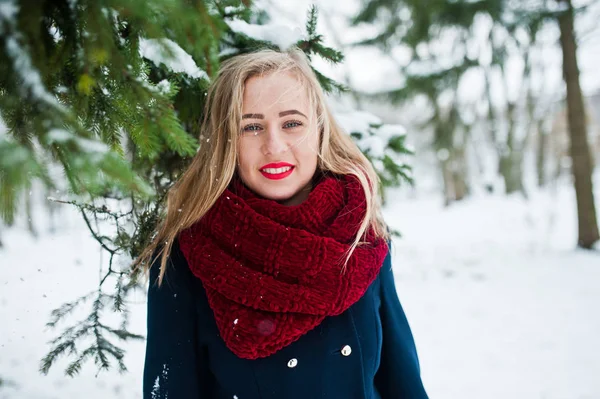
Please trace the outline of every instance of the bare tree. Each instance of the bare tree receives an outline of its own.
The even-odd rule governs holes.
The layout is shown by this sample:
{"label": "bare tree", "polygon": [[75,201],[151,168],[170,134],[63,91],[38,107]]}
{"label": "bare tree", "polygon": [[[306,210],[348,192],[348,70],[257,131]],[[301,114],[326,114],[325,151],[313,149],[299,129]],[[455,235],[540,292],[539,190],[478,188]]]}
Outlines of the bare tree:
{"label": "bare tree", "polygon": [[563,74],[567,90],[567,107],[570,143],[570,153],[572,160],[572,170],[577,201],[578,221],[578,246],[589,250],[600,238],[594,199],[592,178],[593,168],[587,135],[587,130],[584,103],[579,78],[579,70],[577,58],[577,46],[574,31],[574,13],[572,0],[559,0],[567,7],[558,17],[560,32],[560,40],[563,56]]}

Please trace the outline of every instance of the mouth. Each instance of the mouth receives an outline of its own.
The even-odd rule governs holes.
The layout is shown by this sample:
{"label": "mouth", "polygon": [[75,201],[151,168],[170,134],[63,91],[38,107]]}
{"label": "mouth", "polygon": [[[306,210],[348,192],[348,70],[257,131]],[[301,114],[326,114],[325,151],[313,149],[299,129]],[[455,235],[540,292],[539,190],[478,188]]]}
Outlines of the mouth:
{"label": "mouth", "polygon": [[279,180],[283,179],[287,177],[292,173],[295,168],[296,167],[292,165],[287,163],[273,163],[275,164],[270,164],[263,166],[260,170],[264,177],[273,180]]}

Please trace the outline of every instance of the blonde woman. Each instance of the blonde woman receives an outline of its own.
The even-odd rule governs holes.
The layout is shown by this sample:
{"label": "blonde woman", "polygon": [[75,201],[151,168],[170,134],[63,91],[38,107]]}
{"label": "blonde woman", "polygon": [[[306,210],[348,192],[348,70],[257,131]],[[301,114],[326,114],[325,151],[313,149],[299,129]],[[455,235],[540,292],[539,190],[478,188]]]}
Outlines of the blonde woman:
{"label": "blonde woman", "polygon": [[209,92],[201,134],[201,147],[194,160],[168,194],[167,214],[154,240],[138,260],[149,267],[148,322],[143,398],[164,399],[234,398],[243,399],[310,399],[314,398],[415,399],[427,398],[420,376],[419,365],[413,337],[395,290],[388,244],[389,239],[377,199],[377,177],[372,166],[345,132],[340,129],[327,107],[322,89],[301,50],[295,49],[284,52],[268,50],[237,56],[224,63]]}

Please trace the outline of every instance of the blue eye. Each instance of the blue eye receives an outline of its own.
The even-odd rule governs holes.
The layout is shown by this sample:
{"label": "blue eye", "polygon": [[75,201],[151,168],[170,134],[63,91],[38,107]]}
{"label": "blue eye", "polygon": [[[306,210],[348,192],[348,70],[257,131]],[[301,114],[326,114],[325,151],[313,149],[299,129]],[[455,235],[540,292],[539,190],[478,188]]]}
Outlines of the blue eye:
{"label": "blue eye", "polygon": [[260,129],[260,125],[255,124],[252,124],[244,126],[242,130],[245,132],[253,131],[257,131]]}
{"label": "blue eye", "polygon": [[292,121],[286,122],[284,125],[284,127],[293,128],[300,126],[302,126],[302,123],[299,121],[294,120]]}

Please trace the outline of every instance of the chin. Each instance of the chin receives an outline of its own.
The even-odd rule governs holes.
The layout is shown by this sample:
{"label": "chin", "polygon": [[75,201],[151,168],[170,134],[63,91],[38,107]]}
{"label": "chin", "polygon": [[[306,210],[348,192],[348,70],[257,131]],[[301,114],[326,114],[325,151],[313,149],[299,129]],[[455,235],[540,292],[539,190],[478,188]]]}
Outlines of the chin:
{"label": "chin", "polygon": [[258,192],[262,197],[279,202],[283,202],[288,200],[294,197],[301,189],[293,190],[276,190],[272,189],[270,190],[262,190]]}
{"label": "chin", "polygon": [[263,198],[283,203],[298,197],[298,196],[307,186],[311,181],[311,179],[298,178],[301,176],[289,176],[287,179],[278,181],[276,180],[269,180],[261,175],[253,175],[248,179],[244,179],[244,175],[240,176],[242,180],[248,188],[259,196]]}

